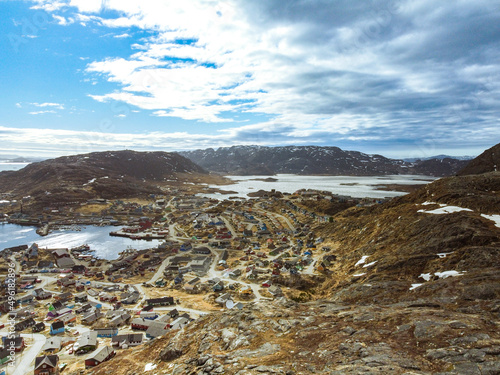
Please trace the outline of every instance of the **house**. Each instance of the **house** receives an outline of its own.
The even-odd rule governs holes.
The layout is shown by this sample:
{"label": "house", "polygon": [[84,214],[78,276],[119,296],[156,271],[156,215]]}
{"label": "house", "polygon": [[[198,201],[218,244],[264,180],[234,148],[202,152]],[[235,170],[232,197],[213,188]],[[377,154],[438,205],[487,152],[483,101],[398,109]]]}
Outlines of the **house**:
{"label": "house", "polygon": [[165,306],[174,305],[174,298],[172,297],[160,297],[162,298],[147,299],[146,302],[147,305],[156,306]]}
{"label": "house", "polygon": [[271,285],[268,290],[270,294],[274,296],[275,297],[279,297],[283,295],[283,293],[281,289],[278,285]]}
{"label": "house", "polygon": [[191,321],[190,319],[184,316],[180,316],[171,323],[169,324],[169,328],[174,329],[181,329]]}
{"label": "house", "polygon": [[158,316],[158,314],[152,311],[141,311],[139,314],[140,318],[153,320],[157,318]]}
{"label": "house", "polygon": [[72,310],[66,307],[64,307],[59,309],[50,311],[47,313],[47,317],[50,318],[59,318],[65,315],[72,313]]}
{"label": "house", "polygon": [[136,333],[134,334],[126,334],[118,335],[112,338],[111,342],[112,346],[116,346],[120,348],[125,349],[132,346],[136,346],[142,344],[143,338],[143,334],[141,333]]}
{"label": "house", "polygon": [[122,293],[122,295],[120,297],[120,301],[124,304],[135,304],[140,298],[140,293],[136,291],[135,291],[131,293]]}
{"label": "house", "polygon": [[61,258],[56,260],[56,261],[59,268],[70,269],[75,265],[75,263],[73,259],[65,257]]}
{"label": "house", "polygon": [[44,355],[46,356],[36,357],[35,362],[34,371],[34,375],[59,375],[59,357],[56,355]]}
{"label": "house", "polygon": [[65,258],[70,258],[70,254],[67,249],[57,249],[53,251],[52,252],[53,256],[58,259]]}
{"label": "house", "polygon": [[53,335],[55,335],[66,332],[65,331],[65,326],[64,322],[60,321],[59,321],[51,324],[50,330],[50,334]]}
{"label": "house", "polygon": [[10,355],[10,351],[7,349],[0,349],[0,365],[2,365],[12,360],[12,358]]}
{"label": "house", "polygon": [[118,328],[96,328],[95,330],[97,333],[97,337],[113,337],[117,335],[118,333]]}
{"label": "house", "polygon": [[2,339],[3,347],[10,350],[12,348],[13,348],[15,352],[20,352],[24,349],[26,345],[25,346],[24,338],[19,336],[11,338],[7,336],[8,337],[2,337]]}
{"label": "house", "polygon": [[131,329],[141,330],[146,331],[149,327],[153,321],[153,320],[146,319],[140,318],[136,318],[132,320],[131,325]]}
{"label": "house", "polygon": [[32,332],[34,333],[41,332],[45,330],[45,324],[42,322],[36,324],[32,328]]}
{"label": "house", "polygon": [[87,270],[85,266],[83,265],[74,265],[72,268],[72,272],[76,274],[84,274],[86,271]]}
{"label": "house", "polygon": [[103,346],[103,347],[97,349],[90,354],[85,360],[85,367],[88,368],[94,367],[114,357],[116,353],[115,352],[111,347],[107,346]]}
{"label": "house", "polygon": [[151,338],[155,338],[163,335],[167,332],[168,332],[170,327],[168,326],[170,325],[165,322],[157,321],[152,321],[146,331],[146,337]]}
{"label": "house", "polygon": [[191,251],[195,254],[210,255],[211,253],[210,249],[207,247],[198,247],[192,250],[194,251]]}
{"label": "house", "polygon": [[76,320],[76,315],[71,312],[70,313],[63,315],[57,318],[56,317],[56,321],[60,321],[66,324],[66,325],[71,322],[75,322]]}
{"label": "house", "polygon": [[99,298],[100,301],[105,302],[115,302],[117,301],[117,297],[112,295],[108,293],[103,293]]}
{"label": "house", "polygon": [[[34,291],[37,292],[35,296],[36,300],[43,300],[52,298],[52,293],[45,291],[41,289],[37,289],[37,290]],[[38,290],[38,293],[37,291]]]}
{"label": "house", "polygon": [[98,344],[97,337],[97,332],[95,331],[89,331],[82,333],[82,334],[78,339],[74,345],[75,353],[78,354],[82,354],[87,353],[96,349]]}
{"label": "house", "polygon": [[207,272],[210,266],[212,260],[211,257],[208,257],[204,256],[202,257],[197,257],[192,260],[189,264],[189,267],[192,271],[196,273],[203,274]]}
{"label": "house", "polygon": [[85,293],[81,293],[83,294],[75,295],[74,299],[75,303],[83,303],[88,301],[88,297]]}
{"label": "house", "polygon": [[222,294],[215,299],[215,303],[216,303],[222,306],[225,306],[227,301],[232,299],[231,295],[229,293],[225,293],[223,294]]}
{"label": "house", "polygon": [[112,327],[118,327],[121,325],[125,324],[131,317],[128,313],[124,313],[124,314],[117,315],[112,318],[109,323],[109,326]]}
{"label": "house", "polygon": [[52,337],[47,339],[41,349],[42,352],[47,353],[52,353],[57,352],[61,349],[62,345],[62,338],[60,337]]}
{"label": "house", "polygon": [[[75,286],[76,285],[76,281],[75,280],[68,277],[65,277],[58,280],[57,279],[57,284],[58,286],[67,287]],[[59,299],[63,299],[59,297],[61,296],[60,295],[57,295],[53,298]],[[64,299],[64,296],[63,297]]]}
{"label": "house", "polygon": [[99,319],[102,315],[102,314],[99,309],[95,309],[97,310],[87,312],[81,319],[82,323],[85,324],[89,325],[93,323]]}
{"label": "house", "polygon": [[272,284],[270,280],[267,280],[265,281],[260,285],[265,288],[269,288]]}
{"label": "house", "polygon": [[52,261],[48,260],[39,260],[37,266],[39,270],[44,269],[48,269],[53,268],[54,264]]}
{"label": "house", "polygon": [[22,331],[28,328],[35,326],[36,323],[34,319],[33,318],[29,318],[27,319],[22,321],[16,324],[15,325],[14,327],[15,331]]}
{"label": "house", "polygon": [[49,307],[49,311],[60,310],[66,307],[65,306],[61,301],[54,301]]}
{"label": "house", "polygon": [[22,305],[23,304],[28,304],[32,302],[34,298],[34,296],[29,294],[24,296],[23,296],[18,299],[17,298],[17,303]]}
{"label": "house", "polygon": [[76,314],[81,314],[85,313],[89,311],[93,308],[91,304],[89,303],[87,303],[79,307],[74,310]]}
{"label": "house", "polygon": [[[70,300],[73,296],[73,294],[69,292],[65,292],[54,296],[54,299],[57,301],[61,301],[61,303],[64,303]],[[74,285],[74,280],[67,280],[71,282],[71,284],[69,285]],[[65,283],[66,285],[63,284],[62,286],[69,286],[67,283]],[[63,278],[62,280],[64,280]]]}
{"label": "house", "polygon": [[169,311],[167,315],[171,318],[176,318],[179,314],[178,310],[176,309],[171,310],[170,313]]}

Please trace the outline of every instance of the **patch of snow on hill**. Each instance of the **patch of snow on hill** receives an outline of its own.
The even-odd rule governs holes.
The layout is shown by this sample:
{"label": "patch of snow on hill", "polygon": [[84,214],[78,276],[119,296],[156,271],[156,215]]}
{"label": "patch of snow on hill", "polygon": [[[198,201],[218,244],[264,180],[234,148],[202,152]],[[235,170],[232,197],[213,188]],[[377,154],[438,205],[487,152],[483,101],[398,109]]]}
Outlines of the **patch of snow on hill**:
{"label": "patch of snow on hill", "polygon": [[464,274],[466,272],[452,271],[445,271],[443,272],[438,272],[434,273],[434,275],[440,277],[438,278],[443,278],[459,276]]}
{"label": "patch of snow on hill", "polygon": [[362,258],[354,265],[356,266],[364,264],[366,261],[366,259],[370,256],[362,256]]}
{"label": "patch of snow on hill", "polygon": [[500,215],[491,215],[481,214],[481,216],[485,218],[494,222],[496,227],[499,227],[500,229]]}
{"label": "patch of snow on hill", "polygon": [[452,206],[440,205],[441,207],[437,209],[428,211],[422,209],[417,212],[432,214],[445,214],[457,212],[466,211],[473,211],[473,210],[456,206]]}

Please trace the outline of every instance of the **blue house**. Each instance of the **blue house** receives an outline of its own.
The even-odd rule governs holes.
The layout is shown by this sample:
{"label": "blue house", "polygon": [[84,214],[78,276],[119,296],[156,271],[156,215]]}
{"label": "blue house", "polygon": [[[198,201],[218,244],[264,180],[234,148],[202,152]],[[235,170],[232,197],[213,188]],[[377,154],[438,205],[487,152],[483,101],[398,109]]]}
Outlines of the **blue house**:
{"label": "blue house", "polygon": [[118,328],[98,328],[94,330],[97,331],[97,337],[109,337],[107,338],[113,337],[118,335]]}
{"label": "blue house", "polygon": [[65,327],[64,322],[60,321],[59,321],[51,324],[50,329],[50,333],[51,335],[55,335],[66,332],[65,331]]}

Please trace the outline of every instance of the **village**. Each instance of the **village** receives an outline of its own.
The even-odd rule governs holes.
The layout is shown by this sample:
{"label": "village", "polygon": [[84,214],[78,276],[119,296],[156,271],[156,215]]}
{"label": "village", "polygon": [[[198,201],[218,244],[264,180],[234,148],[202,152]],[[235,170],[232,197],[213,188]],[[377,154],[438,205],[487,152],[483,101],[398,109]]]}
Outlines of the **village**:
{"label": "village", "polygon": [[[240,309],[248,302],[285,296],[302,302],[308,285],[313,285],[315,278],[321,278],[336,259],[331,244],[326,246],[323,238],[316,238],[311,228],[316,223],[332,221],[331,215],[311,210],[304,202],[343,204],[348,206],[376,204],[380,201],[356,199],[305,189],[291,195],[274,191],[262,192],[252,199],[231,198],[221,201],[194,195],[174,195],[156,196],[146,203],[101,200],[87,202],[85,206],[92,209],[84,214],[61,207],[50,207],[42,218],[52,220],[44,223],[47,231],[53,226],[87,224],[118,226],[109,234],[140,240],[161,239],[160,245],[144,250],[127,249],[114,260],[102,260],[85,244],[75,248],[42,248],[35,244],[18,246],[2,250],[2,269],[15,265],[15,280],[7,276],[2,283],[3,295],[0,301],[2,346],[0,353],[0,372],[26,374],[57,374],[66,368],[72,371],[96,366],[114,356],[117,350],[128,350],[161,336],[170,330],[178,330],[204,314],[223,309]],[[11,223],[30,222],[37,219],[18,213],[9,218]],[[15,285],[15,299],[9,298],[9,288]]]}

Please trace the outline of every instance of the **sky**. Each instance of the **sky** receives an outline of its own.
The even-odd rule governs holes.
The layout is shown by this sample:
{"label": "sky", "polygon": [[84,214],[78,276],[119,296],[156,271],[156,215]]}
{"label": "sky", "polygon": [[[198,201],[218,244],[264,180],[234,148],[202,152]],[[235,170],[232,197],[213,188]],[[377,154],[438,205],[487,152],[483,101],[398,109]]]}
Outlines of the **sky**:
{"label": "sky", "polygon": [[45,0],[23,1],[0,0],[0,155],[54,156],[120,149],[176,151],[243,145],[279,146],[284,145],[333,146],[396,158],[424,158],[439,154],[475,156],[500,141],[500,3],[496,0],[455,1],[407,0],[196,0],[173,1],[161,0]]}

